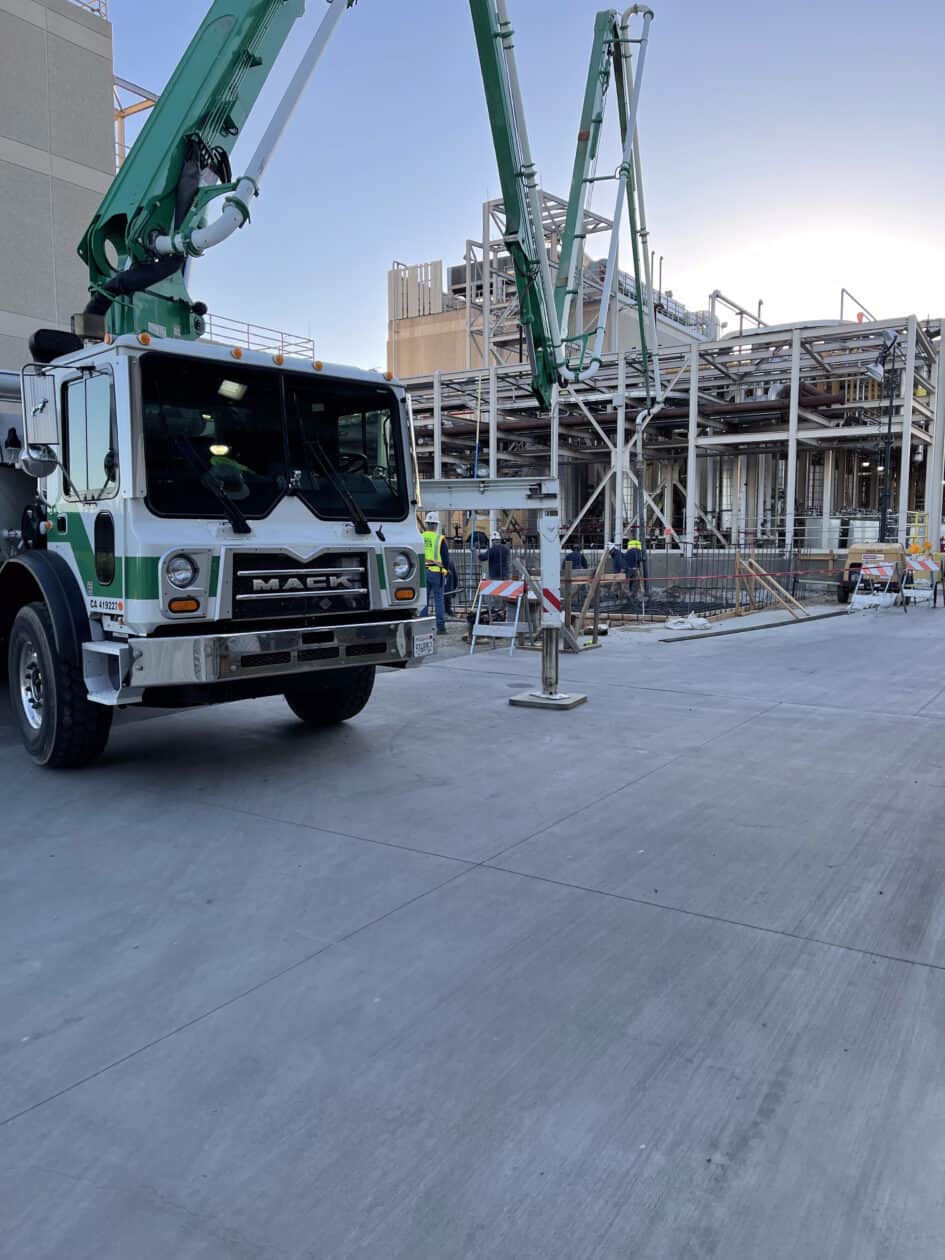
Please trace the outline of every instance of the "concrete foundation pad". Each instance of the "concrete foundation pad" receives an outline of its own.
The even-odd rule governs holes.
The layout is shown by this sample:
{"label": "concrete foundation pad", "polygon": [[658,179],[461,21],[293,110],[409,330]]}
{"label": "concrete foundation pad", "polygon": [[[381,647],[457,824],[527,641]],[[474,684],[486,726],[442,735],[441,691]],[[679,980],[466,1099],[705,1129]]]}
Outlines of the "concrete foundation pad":
{"label": "concrete foundation pad", "polygon": [[585,703],[587,699],[586,694],[567,694],[545,695],[539,692],[522,692],[509,698],[509,704],[514,707],[541,709],[572,710]]}

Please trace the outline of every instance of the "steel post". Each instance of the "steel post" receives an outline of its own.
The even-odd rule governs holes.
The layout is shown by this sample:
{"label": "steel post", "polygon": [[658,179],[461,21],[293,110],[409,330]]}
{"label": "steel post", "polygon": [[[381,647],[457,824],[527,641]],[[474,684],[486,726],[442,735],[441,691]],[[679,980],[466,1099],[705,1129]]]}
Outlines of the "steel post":
{"label": "steel post", "polygon": [[898,515],[898,539],[904,546],[908,541],[908,525],[913,409],[915,383],[917,325],[916,316],[910,316],[908,320],[905,356],[905,368],[901,387],[902,407],[902,423]]}
{"label": "steel post", "polygon": [[801,347],[800,330],[795,328],[792,335],[787,466],[785,497],[785,553],[790,556],[794,551],[797,469],[797,443],[799,408],[800,365]]}
{"label": "steel post", "polygon": [[[498,435],[498,390],[497,367],[493,363],[489,369],[489,478],[495,480],[498,475],[498,453],[497,449]],[[497,530],[497,515],[494,509],[489,513],[489,525],[490,535]]]}
{"label": "steel post", "polygon": [[927,454],[926,470],[925,507],[929,515],[929,535],[937,551],[943,529],[943,479],[945,475],[945,352],[939,349],[936,359],[934,416],[931,447]]}
{"label": "steel post", "polygon": [[821,547],[825,550],[829,549],[831,544],[830,535],[830,523],[833,501],[833,489],[835,466],[835,451],[829,450],[825,452],[824,461],[823,497],[822,508]]}
{"label": "steel post", "polygon": [[686,494],[685,547],[687,556],[691,558],[694,550],[698,499],[697,437],[699,361],[697,344],[693,344],[690,355],[690,364],[688,434],[686,472]]}
{"label": "steel post", "polygon": [[615,474],[614,491],[614,540],[621,539],[624,531],[625,511],[626,429],[626,357],[621,353],[618,362],[618,378],[616,402],[616,442],[613,454]]}

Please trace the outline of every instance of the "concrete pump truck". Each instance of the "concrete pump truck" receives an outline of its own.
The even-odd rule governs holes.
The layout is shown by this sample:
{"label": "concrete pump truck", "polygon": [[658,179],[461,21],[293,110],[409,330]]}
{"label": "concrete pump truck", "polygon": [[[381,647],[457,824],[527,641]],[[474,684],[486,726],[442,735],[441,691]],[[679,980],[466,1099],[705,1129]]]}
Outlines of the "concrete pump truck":
{"label": "concrete pump truck", "polygon": [[229,155],[282,46],[305,9],[304,0],[215,0],[84,235],[78,251],[90,270],[90,302],[70,332],[40,329],[31,340],[32,363],[0,382],[0,638],[5,648],[14,721],[33,761],[48,767],[82,766],[103,752],[116,708],[129,705],[185,706],[282,694],[300,720],[322,727],[359,713],[371,694],[377,665],[405,666],[435,654],[435,624],[423,615],[424,575],[405,393],[389,376],[201,341],[206,308],[188,293],[186,264],[245,225],[267,161],[332,33],[357,0],[329,0],[329,8],[242,178],[233,179]]}

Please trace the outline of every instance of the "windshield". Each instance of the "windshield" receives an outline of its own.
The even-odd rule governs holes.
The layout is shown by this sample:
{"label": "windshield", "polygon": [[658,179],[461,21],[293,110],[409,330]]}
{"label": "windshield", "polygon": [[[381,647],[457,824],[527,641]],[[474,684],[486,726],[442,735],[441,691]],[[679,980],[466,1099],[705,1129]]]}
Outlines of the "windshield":
{"label": "windshield", "polygon": [[402,515],[403,488],[397,439],[397,402],[388,389],[346,385],[291,376],[286,378],[290,444],[294,464],[302,471],[299,494],[318,514],[330,518],[346,518],[349,514],[341,489],[346,490],[369,519],[395,519]]}
{"label": "windshield", "polygon": [[312,511],[325,519],[351,519],[352,501],[371,520],[402,520],[407,514],[399,403],[391,389],[321,377],[313,379],[270,369],[151,353],[140,359],[148,504],[157,515],[220,518],[228,515],[221,494],[249,518],[266,517],[286,493],[297,493]]}

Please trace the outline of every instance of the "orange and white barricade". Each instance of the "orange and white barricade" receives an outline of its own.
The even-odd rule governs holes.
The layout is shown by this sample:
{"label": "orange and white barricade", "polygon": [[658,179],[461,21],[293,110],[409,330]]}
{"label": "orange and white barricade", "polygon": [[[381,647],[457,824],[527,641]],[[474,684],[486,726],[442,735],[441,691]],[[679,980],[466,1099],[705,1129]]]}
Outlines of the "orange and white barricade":
{"label": "orange and white barricade", "polygon": [[890,589],[899,586],[899,567],[897,562],[879,554],[865,553],[863,558],[853,593],[849,602],[849,612],[859,609],[891,607],[899,601],[899,589]]}
{"label": "orange and white barricade", "polygon": [[937,589],[941,582],[941,574],[938,562],[931,555],[909,555],[906,559],[906,579],[902,587],[903,601],[918,603],[928,603],[934,606],[937,601]]}
{"label": "orange and white barricade", "polygon": [[[526,583],[522,580],[499,580],[487,579],[480,581],[476,596],[475,617],[470,636],[470,655],[474,650],[477,638],[510,639],[509,656],[514,652],[519,626],[522,604],[526,594]],[[506,602],[508,610],[505,621],[497,622],[494,618],[494,609],[498,601]],[[491,604],[489,620],[484,622],[482,616],[486,599]],[[514,618],[509,618],[514,603]]]}

